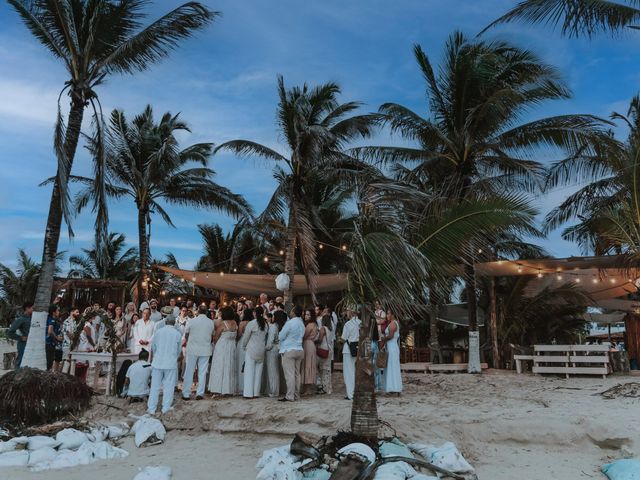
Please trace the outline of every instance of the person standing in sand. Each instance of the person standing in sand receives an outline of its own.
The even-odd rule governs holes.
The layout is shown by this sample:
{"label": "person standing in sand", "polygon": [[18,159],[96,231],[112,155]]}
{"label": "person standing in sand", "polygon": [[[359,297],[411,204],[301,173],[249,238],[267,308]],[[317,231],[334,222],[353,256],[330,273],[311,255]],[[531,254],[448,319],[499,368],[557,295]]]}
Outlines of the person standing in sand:
{"label": "person standing in sand", "polygon": [[196,365],[198,370],[198,380],[196,394],[196,400],[200,400],[204,398],[206,383],[206,377],[209,366],[209,361],[213,351],[212,345],[215,328],[214,323],[207,315],[209,312],[206,306],[202,305],[199,308],[199,315],[195,318],[190,320],[186,325],[184,335],[186,346],[186,366],[182,391],[182,397],[185,401],[190,399],[192,384]]}
{"label": "person standing in sand", "polygon": [[147,407],[147,413],[152,415],[155,414],[159,399],[161,386],[163,391],[162,414],[167,413],[172,407],[174,392],[177,380],[177,364],[178,358],[181,352],[182,336],[178,330],[174,328],[175,324],[175,316],[172,313],[165,318],[165,325],[170,328],[160,328],[153,336],[151,344],[151,352],[153,355],[152,366],[151,387]]}
{"label": "person standing in sand", "polygon": [[355,387],[355,368],[357,353],[357,346],[359,339],[360,326],[361,322],[357,315],[355,308],[347,308],[347,314],[350,318],[345,324],[342,333],[341,339],[344,343],[343,348],[343,375],[346,392],[346,399],[352,400]]}
{"label": "person standing in sand", "polygon": [[242,345],[245,352],[244,364],[245,366],[243,392],[244,398],[256,398],[260,396],[260,391],[262,383],[262,374],[264,363],[268,327],[266,321],[263,308],[259,306],[253,310],[255,318],[247,324],[242,340]]}
{"label": "person standing in sand", "polygon": [[303,339],[304,362],[303,365],[303,394],[313,393],[317,380],[317,363],[316,342],[318,338],[318,326],[316,322],[316,315],[313,308],[307,308],[304,313],[304,317],[305,331]]}
{"label": "person standing in sand", "polygon": [[400,350],[399,341],[400,335],[398,322],[395,316],[391,310],[387,310],[386,317],[387,321],[387,325],[382,338],[388,355],[386,368],[384,369],[383,380],[384,391],[387,393],[400,395],[403,390],[400,361]]}
{"label": "person standing in sand", "polygon": [[266,390],[269,397],[277,397],[279,394],[280,380],[280,356],[278,350],[278,341],[279,329],[278,325],[275,321],[275,315],[271,313],[268,314],[268,329],[265,359],[265,365],[267,381]]}
{"label": "person standing in sand", "polygon": [[236,391],[237,384],[236,363],[236,345],[237,325],[235,321],[235,313],[231,307],[223,307],[220,312],[221,320],[216,326],[214,338],[215,344],[209,381],[208,390],[214,394],[223,395],[233,395]]}
{"label": "person standing in sand", "polygon": [[297,401],[300,397],[301,377],[301,365],[304,358],[303,344],[303,340],[305,332],[305,327],[301,316],[304,310],[299,306],[295,306],[291,312],[291,318],[286,322],[279,335],[279,350],[282,357],[282,363],[286,384],[287,391],[285,396],[278,401]]}

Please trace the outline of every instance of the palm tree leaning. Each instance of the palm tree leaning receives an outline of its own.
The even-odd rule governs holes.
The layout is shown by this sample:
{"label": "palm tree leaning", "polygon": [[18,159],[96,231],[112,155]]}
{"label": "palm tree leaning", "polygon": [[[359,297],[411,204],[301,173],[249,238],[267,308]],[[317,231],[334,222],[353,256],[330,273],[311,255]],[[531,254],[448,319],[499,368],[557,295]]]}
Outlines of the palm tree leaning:
{"label": "palm tree leaning", "polygon": [[[412,162],[416,165],[414,171],[424,176],[431,189],[439,189],[442,200],[449,205],[468,199],[490,197],[508,192],[535,191],[542,185],[545,171],[542,163],[533,159],[535,155],[558,150],[568,157],[578,159],[592,155],[612,141],[606,130],[607,122],[591,115],[566,115],[523,121],[532,108],[546,101],[570,98],[570,91],[554,68],[544,63],[532,53],[501,41],[470,40],[458,32],[453,32],[445,46],[442,65],[436,76],[429,59],[420,46],[414,46],[415,57],[426,83],[429,116],[423,117],[406,107],[393,103],[383,104],[380,109],[392,131],[415,145],[410,147],[367,147],[357,149],[357,155],[366,160],[375,160],[389,164]],[[476,244],[481,237],[471,235],[469,241],[471,258],[466,259],[465,281],[468,301],[470,340],[477,338],[475,270],[473,266],[479,249]],[[469,357],[474,371],[479,370],[479,351]]]}
{"label": "palm tree leaning", "polygon": [[[108,76],[116,73],[128,74],[146,70],[170,53],[180,42],[208,24],[218,15],[197,2],[187,2],[145,27],[141,22],[145,16],[144,10],[153,4],[148,0],[7,0],[33,35],[53,56],[61,61],[69,77],[60,93],[59,100],[66,91],[70,99],[70,109],[66,125],[59,104],[55,130],[54,148],[57,159],[57,170],[53,187],[45,233],[41,273],[36,295],[31,329],[23,360],[25,366],[44,368],[45,362],[42,342],[52,287],[56,256],[63,217],[67,225],[71,226],[67,186],[79,139],[85,108],[91,106],[96,125],[101,126],[100,105],[96,89]],[[98,214],[96,233],[101,243],[106,236],[107,213],[104,190],[98,187],[93,194]],[[103,162],[97,162],[95,170],[97,179],[104,175]]]}
{"label": "palm tree leaning", "polygon": [[69,259],[72,268],[78,269],[80,273],[83,277],[104,279],[121,280],[129,281],[134,279],[136,275],[136,266],[138,262],[137,248],[131,247],[125,250],[126,242],[125,234],[109,233],[105,247],[107,255],[99,255],[99,245],[95,245],[90,249],[82,249],[83,255],[73,255]]}
{"label": "palm tree leaning", "polygon": [[[107,174],[106,195],[114,199],[128,198],[134,201],[137,210],[139,246],[138,294],[143,291],[142,284],[149,273],[151,222],[151,214],[158,213],[169,226],[174,226],[170,217],[162,206],[163,202],[167,204],[215,209],[239,218],[251,218],[253,213],[251,208],[242,197],[213,181],[216,172],[207,167],[213,148],[213,143],[197,143],[181,149],[175,135],[179,132],[190,131],[187,125],[176,115],[165,113],[157,123],[150,105],[145,110],[129,122],[122,111],[113,110],[106,133],[105,170]],[[73,176],[72,180],[87,185],[78,194],[76,199],[78,212],[88,204],[96,183],[93,179]],[[91,142],[91,150],[95,154],[95,143]],[[187,168],[192,163],[201,165]]]}
{"label": "palm tree leaning", "polygon": [[290,278],[289,288],[284,292],[285,303],[292,303],[297,249],[301,266],[313,293],[314,277],[318,272],[317,247],[314,228],[324,228],[315,212],[316,208],[310,191],[312,180],[343,185],[353,182],[358,175],[370,170],[368,166],[345,153],[345,147],[356,138],[369,138],[379,117],[375,114],[348,116],[361,106],[358,102],[339,103],[340,87],[334,83],[328,83],[313,87],[307,86],[286,88],[283,79],[280,75],[278,81],[279,102],[277,112],[277,128],[286,142],[287,154],[282,154],[271,148],[248,140],[233,140],[218,146],[215,151],[227,150],[244,157],[257,156],[274,162],[274,176],[278,185],[266,208],[259,218],[259,224],[282,223],[286,232],[285,265],[284,271]]}

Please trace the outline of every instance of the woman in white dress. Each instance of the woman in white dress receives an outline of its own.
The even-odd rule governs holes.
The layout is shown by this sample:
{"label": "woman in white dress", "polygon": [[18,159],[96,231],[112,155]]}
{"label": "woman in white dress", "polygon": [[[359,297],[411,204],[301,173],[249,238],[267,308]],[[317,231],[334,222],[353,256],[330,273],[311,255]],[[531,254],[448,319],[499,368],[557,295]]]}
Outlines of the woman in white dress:
{"label": "woman in white dress", "polygon": [[254,319],[249,322],[246,327],[242,339],[242,346],[245,351],[244,363],[245,367],[244,375],[243,398],[258,398],[260,395],[260,389],[262,381],[262,374],[264,363],[268,327],[264,315],[264,310],[261,306],[254,308]]}
{"label": "woman in white dress", "polygon": [[270,314],[269,321],[265,356],[266,384],[266,392],[269,397],[279,397],[280,377],[280,361],[278,336],[279,330],[278,325],[275,323],[273,314]]}
{"label": "woman in white dress", "polygon": [[242,339],[246,327],[249,321],[253,319],[253,309],[245,308],[240,315],[240,320],[238,325],[237,336],[236,354],[237,370],[237,381],[236,392],[241,395],[243,394],[244,386],[244,376],[243,374],[244,370],[245,350]]}
{"label": "woman in white dress", "polygon": [[215,394],[222,395],[231,395],[235,394],[237,389],[236,356],[236,347],[237,325],[235,321],[235,315],[233,311],[230,307],[224,307],[221,311],[221,319],[216,325],[214,337],[215,346],[213,356],[208,387],[209,391]]}
{"label": "woman in white dress", "polygon": [[400,347],[399,343],[400,335],[398,322],[394,314],[389,309],[387,312],[387,326],[384,332],[382,339],[387,352],[388,352],[387,363],[383,376],[383,386],[385,392],[399,395],[402,391],[402,382],[400,362]]}

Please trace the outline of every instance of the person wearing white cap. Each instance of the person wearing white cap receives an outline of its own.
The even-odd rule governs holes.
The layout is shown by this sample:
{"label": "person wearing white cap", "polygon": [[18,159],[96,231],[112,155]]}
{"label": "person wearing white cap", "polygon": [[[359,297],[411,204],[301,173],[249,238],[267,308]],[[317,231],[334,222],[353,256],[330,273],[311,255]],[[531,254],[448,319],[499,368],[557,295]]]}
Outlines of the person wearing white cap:
{"label": "person wearing white cap", "polygon": [[214,321],[207,317],[208,309],[205,305],[201,305],[198,310],[199,315],[188,322],[186,326],[184,334],[186,345],[186,366],[182,391],[182,397],[185,401],[190,399],[192,385],[196,366],[198,370],[198,380],[196,392],[196,400],[200,400],[204,398],[206,383],[206,377],[209,366],[209,360],[213,352],[212,346],[215,327]]}
{"label": "person wearing white cap", "polygon": [[153,335],[153,339],[151,345],[151,352],[153,352],[151,386],[146,413],[155,414],[159,399],[161,386],[163,391],[162,414],[167,413],[172,407],[174,392],[177,380],[177,363],[181,350],[182,336],[176,328],[173,328],[175,324],[175,318],[172,314],[167,316],[165,320],[166,326],[172,328],[161,328]]}

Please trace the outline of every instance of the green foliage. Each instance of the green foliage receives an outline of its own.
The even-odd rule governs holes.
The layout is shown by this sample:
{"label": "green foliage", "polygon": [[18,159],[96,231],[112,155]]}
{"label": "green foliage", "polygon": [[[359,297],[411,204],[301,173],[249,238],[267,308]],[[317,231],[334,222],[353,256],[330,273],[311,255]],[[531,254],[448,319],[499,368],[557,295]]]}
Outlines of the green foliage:
{"label": "green foliage", "polygon": [[107,255],[99,255],[98,246],[94,245],[91,249],[82,249],[84,256],[74,255],[69,258],[72,268],[78,269],[83,277],[116,280],[124,280],[128,281],[133,280],[136,274],[136,267],[138,259],[137,250],[133,247],[125,250],[126,240],[124,234],[110,233],[105,247]]}
{"label": "green foliage", "polygon": [[591,37],[599,33],[608,33],[615,35],[623,33],[627,27],[636,28],[640,21],[640,12],[637,1],[633,0],[614,1],[608,0],[523,0],[511,10],[491,24],[485,30],[499,24],[520,20],[533,24],[550,25],[554,27],[560,27],[562,34],[572,37]]}

